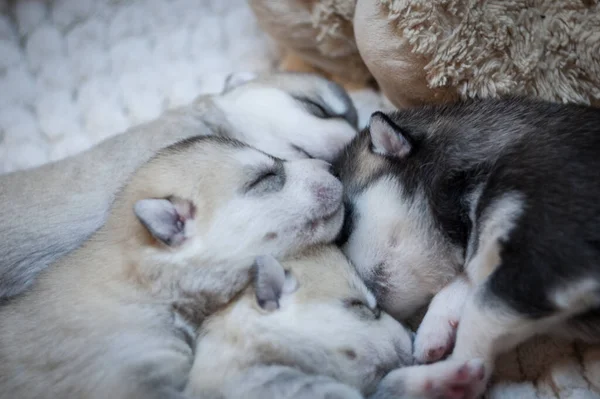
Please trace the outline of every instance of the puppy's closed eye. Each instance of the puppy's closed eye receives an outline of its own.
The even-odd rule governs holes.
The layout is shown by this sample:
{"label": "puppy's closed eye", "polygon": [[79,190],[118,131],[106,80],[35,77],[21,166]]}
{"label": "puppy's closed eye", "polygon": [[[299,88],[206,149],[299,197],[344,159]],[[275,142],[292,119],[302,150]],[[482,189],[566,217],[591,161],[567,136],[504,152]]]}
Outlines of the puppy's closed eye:
{"label": "puppy's closed eye", "polygon": [[379,319],[381,315],[381,310],[377,304],[375,307],[371,307],[363,301],[359,299],[353,298],[345,301],[345,306],[353,310],[359,315],[363,317],[372,317],[376,319]]}
{"label": "puppy's closed eye", "polygon": [[254,176],[246,186],[246,192],[260,193],[275,192],[281,190],[285,184],[286,176],[283,167],[276,167],[263,170],[254,175]]}
{"label": "puppy's closed eye", "polygon": [[334,117],[325,107],[313,100],[308,98],[300,97],[296,97],[296,100],[300,102],[303,107],[310,113],[318,118],[325,119]]}
{"label": "puppy's closed eye", "polygon": [[261,172],[258,177],[249,184],[248,188],[251,189],[255,187],[264,181],[271,178],[277,177],[277,175],[276,171],[272,170],[266,170],[268,171]]}

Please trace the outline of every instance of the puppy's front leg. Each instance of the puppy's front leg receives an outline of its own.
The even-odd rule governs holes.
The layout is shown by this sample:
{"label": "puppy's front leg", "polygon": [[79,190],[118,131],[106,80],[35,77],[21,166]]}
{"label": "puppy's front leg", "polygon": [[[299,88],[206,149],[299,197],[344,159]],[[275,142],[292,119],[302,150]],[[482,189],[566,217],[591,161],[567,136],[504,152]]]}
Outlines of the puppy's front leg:
{"label": "puppy's front leg", "polygon": [[471,287],[469,280],[464,274],[457,277],[434,297],[428,309],[426,314],[417,331],[414,347],[414,356],[418,363],[429,363],[440,360],[446,355],[450,353],[455,342],[456,332],[463,309],[464,304],[468,297]]}
{"label": "puppy's front leg", "polygon": [[493,371],[494,363],[497,355],[512,349],[537,333],[542,332],[556,322],[551,318],[533,319],[519,313],[497,298],[489,290],[488,285],[485,284],[476,288],[469,296],[465,304],[457,333],[455,346],[452,355],[445,361],[440,363],[459,361],[466,361],[477,357],[484,361],[485,369],[485,376],[478,385],[470,398],[478,397],[484,393],[488,381]]}
{"label": "puppy's front leg", "polygon": [[484,376],[484,367],[482,361],[475,359],[468,361],[448,361],[427,365],[421,365],[402,368],[390,372],[381,382],[376,391],[369,399],[390,399],[394,398],[409,399],[460,399],[470,397]]}

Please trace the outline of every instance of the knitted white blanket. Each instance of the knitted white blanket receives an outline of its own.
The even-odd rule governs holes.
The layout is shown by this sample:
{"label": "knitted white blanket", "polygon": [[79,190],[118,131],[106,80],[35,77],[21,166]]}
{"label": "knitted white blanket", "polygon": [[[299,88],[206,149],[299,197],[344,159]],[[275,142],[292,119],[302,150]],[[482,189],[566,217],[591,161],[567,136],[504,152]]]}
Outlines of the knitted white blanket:
{"label": "knitted white blanket", "polygon": [[[0,0],[0,173],[25,168],[60,159],[83,150],[103,139],[136,124],[152,119],[166,109],[187,103],[200,94],[219,91],[227,74],[234,71],[266,71],[273,67],[276,55],[273,47],[258,28],[253,15],[244,0],[24,0],[16,1]],[[366,93],[367,98],[378,100],[373,93]]]}
{"label": "knitted white blanket", "polygon": [[[155,117],[166,109],[187,103],[199,94],[219,91],[227,74],[234,71],[267,71],[273,68],[277,54],[259,29],[244,0],[20,0],[16,1],[0,0],[0,173],[32,167],[77,153],[110,136]],[[492,387],[491,396],[497,398],[600,398],[600,376],[600,349],[562,344],[546,339],[537,339],[505,357],[500,363],[499,373],[504,381]],[[364,91],[353,94],[363,126],[372,111],[385,105],[375,92]]]}

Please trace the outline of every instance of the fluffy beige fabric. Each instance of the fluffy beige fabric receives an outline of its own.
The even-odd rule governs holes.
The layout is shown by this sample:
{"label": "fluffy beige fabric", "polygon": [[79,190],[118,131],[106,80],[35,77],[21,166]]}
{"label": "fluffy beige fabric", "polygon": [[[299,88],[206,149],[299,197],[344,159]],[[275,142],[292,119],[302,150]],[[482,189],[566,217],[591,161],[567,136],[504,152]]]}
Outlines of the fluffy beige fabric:
{"label": "fluffy beige fabric", "polygon": [[408,41],[414,53],[430,59],[425,67],[427,83],[432,87],[454,87],[461,97],[484,97],[508,94],[526,94],[557,101],[589,104],[600,100],[600,6],[596,0],[379,0],[388,11],[389,18],[395,25],[397,33]]}
{"label": "fluffy beige fabric", "polygon": [[354,82],[365,82],[371,73],[391,101],[399,107],[464,98],[496,96],[507,94],[527,94],[555,101],[600,105],[600,5],[598,0],[249,0],[263,28],[285,48],[326,72]]}
{"label": "fluffy beige fabric", "polygon": [[355,6],[355,0],[247,0],[257,17],[260,26],[286,50],[290,51],[304,60],[329,74],[339,77],[341,81],[363,84],[372,78],[358,52],[355,40],[352,22]]}

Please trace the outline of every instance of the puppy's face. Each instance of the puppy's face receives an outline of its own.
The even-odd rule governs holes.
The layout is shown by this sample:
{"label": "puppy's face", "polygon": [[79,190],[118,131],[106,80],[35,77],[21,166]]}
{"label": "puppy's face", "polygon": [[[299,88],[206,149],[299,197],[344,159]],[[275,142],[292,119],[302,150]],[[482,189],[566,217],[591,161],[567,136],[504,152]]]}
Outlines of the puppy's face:
{"label": "puppy's face", "polygon": [[310,374],[329,376],[357,388],[366,394],[370,393],[385,374],[395,368],[412,364],[412,334],[390,316],[379,309],[374,296],[366,287],[351,265],[339,250],[333,247],[321,247],[280,263],[273,258],[263,257],[257,261],[254,287],[245,297],[211,322],[206,326],[217,334],[236,336],[242,333],[245,337],[239,357],[254,356],[254,361],[264,364],[278,364],[292,366]]}
{"label": "puppy's face", "polygon": [[316,75],[289,73],[282,73],[259,77],[250,77],[228,84],[224,93],[214,101],[225,111],[228,122],[238,130],[242,141],[265,152],[280,158],[289,160],[302,159],[307,157],[331,161],[356,136],[357,122],[357,115],[355,107],[346,92],[338,85]]}
{"label": "puppy's face", "polygon": [[329,165],[323,161],[306,159],[286,162],[235,141],[212,138],[203,138],[178,144],[168,149],[156,158],[142,173],[151,184],[152,197],[137,202],[135,209],[139,220],[162,245],[159,249],[168,254],[175,254],[181,258],[215,261],[244,260],[261,254],[286,255],[315,243],[332,241],[341,227],[343,220],[342,185],[329,171]]}
{"label": "puppy's face", "polygon": [[335,165],[345,188],[346,220],[339,242],[344,251],[383,307],[395,317],[403,319],[409,317],[425,304],[456,272],[456,268],[462,263],[461,252],[442,234],[434,218],[431,202],[426,194],[427,181],[420,181],[415,169],[422,167],[414,138],[409,136],[387,117],[381,114],[374,114],[369,125],[346,150]]}

